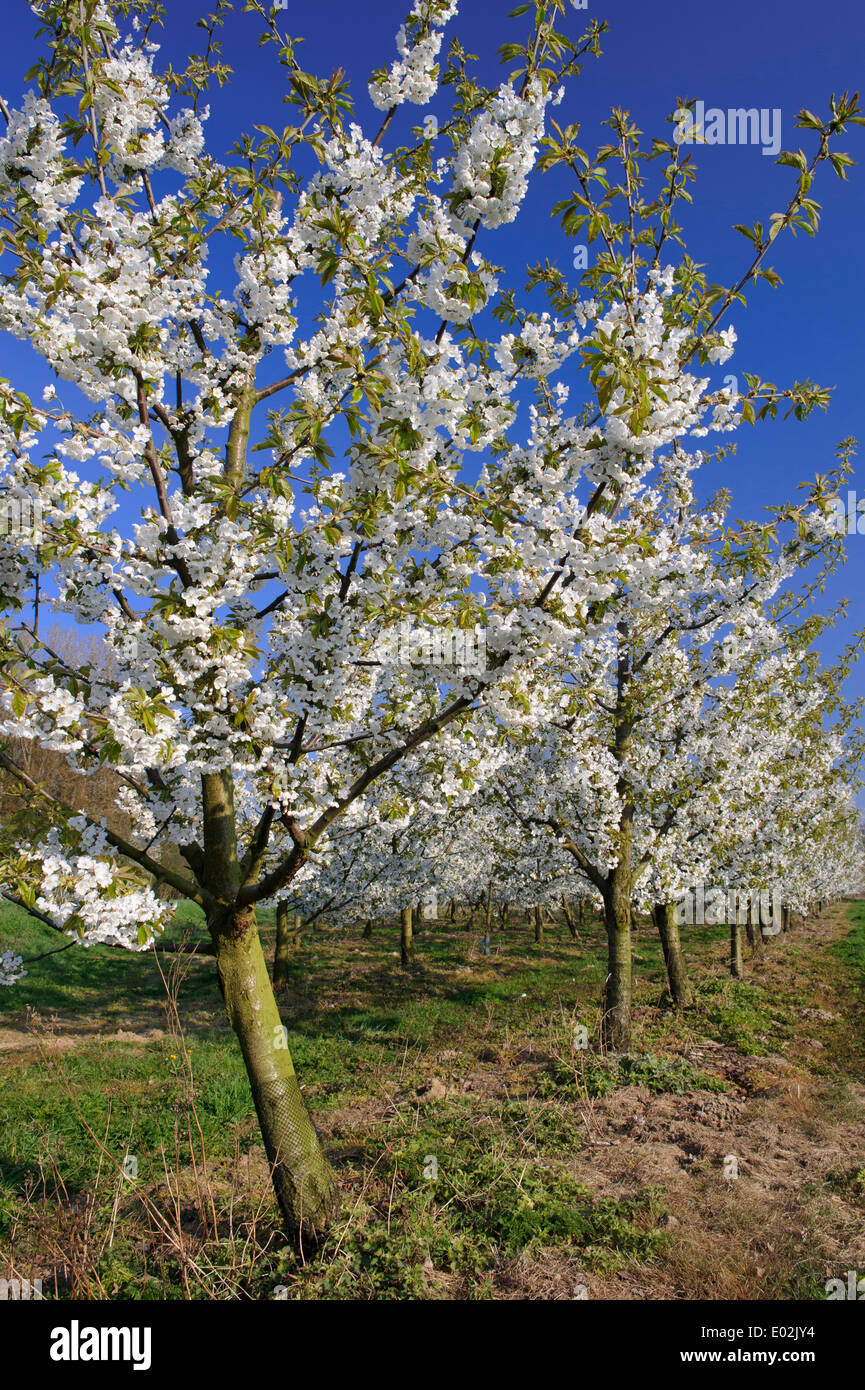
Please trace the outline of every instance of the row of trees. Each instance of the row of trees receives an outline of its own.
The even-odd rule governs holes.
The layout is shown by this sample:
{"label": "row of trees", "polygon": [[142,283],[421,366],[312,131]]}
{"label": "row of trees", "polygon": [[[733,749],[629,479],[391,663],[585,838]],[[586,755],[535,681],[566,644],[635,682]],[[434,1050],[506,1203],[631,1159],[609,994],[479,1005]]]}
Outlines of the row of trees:
{"label": "row of trees", "polygon": [[[686,662],[681,644],[656,651],[654,672],[618,630],[606,641],[581,646],[578,665],[593,678],[583,687],[572,669],[557,687],[548,666],[534,686],[524,725],[478,717],[460,731],[460,745],[446,761],[463,766],[465,787],[442,795],[440,757],[417,755],[403,766],[399,779],[357,807],[352,818],[304,868],[283,900],[286,913],[312,922],[326,915],[347,924],[410,912],[414,904],[448,901],[472,909],[486,930],[502,911],[540,908],[562,913],[572,929],[587,903],[600,912],[607,928],[608,952],[603,1034],[604,1045],[622,1051],[630,1045],[631,927],[633,912],[652,913],[662,939],[672,1002],[686,1005],[690,994],[678,930],[682,924],[730,922],[731,970],[740,974],[742,928],[776,935],[794,913],[807,914],[815,903],[862,891],[865,881],[865,845],[855,796],[861,752],[860,704],[845,706],[839,692],[849,658],[822,670],[805,642],[814,625],[810,619],[783,634],[778,622],[755,626],[748,656],[722,652],[723,680],[712,673],[718,649]],[[627,699],[629,741],[621,738],[622,706]],[[623,691],[623,670],[632,678]]]}
{"label": "row of trees", "polygon": [[[751,229],[741,276],[715,285],[686,253],[678,216],[695,174],[693,146],[643,137],[624,110],[611,113],[608,142],[591,156],[553,115],[586,59],[599,55],[602,23],[569,37],[563,0],[516,8],[522,36],[502,47],[510,76],[492,88],[456,38],[440,56],[452,0],[417,0],[398,37],[399,59],[371,79],[379,129],[363,134],[342,75],[304,73],[278,10],[247,0],[280,67],[291,123],[243,135],[227,164],[206,149],[202,93],[229,76],[219,46],[228,0],[203,21],[208,47],[183,69],[158,65],[159,0],[43,0],[38,9],[44,51],[20,105],[0,104],[7,131],[0,141],[0,329],[32,345],[51,377],[38,407],[15,384],[0,385],[0,482],[6,501],[39,501],[40,535],[0,536],[2,767],[27,807],[2,829],[4,891],[66,933],[146,950],[173,910],[154,884],[202,907],[227,1012],[242,1050],[285,1224],[316,1238],[334,1210],[334,1186],[287,1050],[255,918],[258,907],[328,893],[328,876],[357,872],[358,898],[399,902],[473,872],[500,894],[588,892],[602,900],[612,961],[605,1014],[612,1044],[628,1045],[631,904],[668,904],[699,869],[761,882],[771,859],[791,902],[816,886],[810,858],[796,881],[796,857],[815,853],[836,892],[845,882],[854,740],[837,670],[820,672],[811,646],[821,620],[801,617],[809,582],[841,557],[831,506],[850,455],[764,525],[729,525],[727,494],[698,505],[693,478],[731,456],[703,442],[784,410],[804,419],[829,393],[807,381],[780,388],[747,375],[742,392],[717,379],[736,342],[729,317],[750,284],[779,282],[766,257],[779,234],[819,223],[811,183],[826,167],[846,176],[837,138],[861,120],[856,97],[833,98],[828,115],[799,114],[812,150],[781,152],[793,183],[782,211]],[[572,190],[554,209],[567,238],[583,234],[597,253],[585,273],[533,264],[526,289],[506,285],[490,256],[493,231],[517,217],[534,168],[554,171]],[[83,777],[109,771],[127,833],[29,773],[15,750],[34,743],[63,754]],[[424,663],[405,658],[404,623],[440,635],[482,630],[485,661],[461,668],[438,641]],[[38,608],[102,635],[109,662],[71,660],[41,639]],[[435,100],[448,114],[414,127],[403,111]]]}

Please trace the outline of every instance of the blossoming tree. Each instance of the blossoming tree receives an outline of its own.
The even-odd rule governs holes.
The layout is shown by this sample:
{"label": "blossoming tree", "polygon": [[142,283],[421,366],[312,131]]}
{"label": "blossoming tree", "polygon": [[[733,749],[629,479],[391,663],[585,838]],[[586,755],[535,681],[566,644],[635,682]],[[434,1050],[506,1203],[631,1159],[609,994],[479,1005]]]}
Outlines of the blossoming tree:
{"label": "blossoming tree", "polygon": [[[457,44],[443,77],[453,89],[453,115],[439,143],[431,127],[385,153],[384,136],[405,103],[425,104],[438,88],[442,27],[456,7],[445,0],[419,0],[399,37],[400,59],[369,88],[385,119],[371,139],[353,122],[344,79],[305,74],[271,13],[253,3],[280,62],[296,124],[243,137],[229,166],[205,151],[202,94],[209,80],[226,78],[216,38],[227,4],[210,17],[208,53],[181,73],[157,70],[152,31],[161,6],[148,0],[52,0],[37,7],[47,50],[19,107],[4,101],[0,165],[5,271],[0,326],[33,346],[53,376],[39,409],[10,384],[1,389],[4,496],[37,497],[42,521],[38,547],[7,535],[1,563],[4,606],[19,616],[3,625],[5,732],[66,751],[82,769],[114,767],[119,801],[139,831],[128,840],[55,800],[4,753],[3,768],[32,798],[28,833],[9,846],[4,877],[16,896],[69,933],[143,947],[171,910],[129,866],[202,906],[214,939],[220,986],[243,1051],[280,1206],[291,1229],[319,1233],[332,1210],[333,1182],[302,1099],[267,976],[255,921],[255,906],[276,899],[335,821],[411,750],[463,715],[502,669],[537,652],[563,620],[545,612],[542,569],[574,527],[576,491],[563,495],[547,532],[531,512],[501,514],[502,482],[463,463],[507,438],[517,413],[516,386],[577,352],[579,328],[532,321],[478,361],[470,322],[496,290],[495,274],[476,242],[516,215],[556,88],[599,43],[596,23],[577,44],[554,30],[561,0],[542,6],[522,47],[520,72],[493,91],[476,83]],[[406,613],[431,625],[486,626],[490,668],[472,681],[416,679],[382,654]],[[81,624],[101,623],[115,658],[114,680],[60,661],[38,635],[37,601]],[[210,288],[208,262],[224,243],[238,248],[227,290]],[[180,848],[186,870],[167,869],[158,851],[169,842]],[[517,586],[512,576],[524,545],[537,553]],[[593,585],[590,575],[569,605],[573,622]],[[305,281],[318,289],[319,307],[304,318]]]}

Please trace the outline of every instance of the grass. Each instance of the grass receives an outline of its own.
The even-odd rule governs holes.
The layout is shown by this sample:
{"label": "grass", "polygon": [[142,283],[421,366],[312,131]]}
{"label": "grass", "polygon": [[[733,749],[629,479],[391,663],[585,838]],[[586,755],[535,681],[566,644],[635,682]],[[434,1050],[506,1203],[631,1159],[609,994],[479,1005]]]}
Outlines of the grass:
{"label": "grass", "polygon": [[650,1053],[636,1056],[602,1057],[587,1053],[584,1059],[577,1058],[569,1063],[562,1061],[553,1064],[539,1083],[539,1094],[547,1096],[563,1096],[569,1093],[598,1099],[624,1086],[643,1086],[654,1094],[668,1093],[681,1094],[694,1090],[721,1091],[727,1090],[727,1082],[702,1072],[684,1059],[668,1059]]}
{"label": "grass", "polygon": [[865,991],[865,904],[857,902],[849,906],[850,918],[854,925],[850,932],[832,945],[831,950],[849,969],[859,980],[860,987]]}
{"label": "grass", "polygon": [[[16,1016],[29,1006],[43,1013],[68,1009],[78,1012],[111,1010],[121,1014],[134,1008],[138,999],[151,1000],[155,989],[152,958],[106,946],[59,949],[64,944],[58,934],[13,905],[0,901],[0,941],[3,949],[10,949],[26,958],[49,952],[55,952],[28,969],[28,973],[12,990],[0,992],[0,1027],[4,1016]],[[203,914],[194,903],[177,904],[176,919],[164,937],[165,941],[174,944],[186,936],[204,942]],[[188,985],[195,990],[198,976],[194,974]]]}
{"label": "grass", "polygon": [[304,1262],[292,1253],[280,1259],[280,1274],[300,1297],[442,1297],[455,1280],[475,1297],[490,1296],[494,1271],[510,1258],[556,1248],[601,1269],[625,1260],[650,1259],[666,1238],[659,1224],[664,1209],[654,1192],[632,1199],[598,1200],[561,1165],[551,1164],[551,1152],[567,1153],[572,1134],[548,1115],[540,1124],[521,1106],[492,1107],[479,1125],[476,1105],[465,1102],[432,1104],[418,1123],[402,1120],[388,1134],[387,1196],[367,1193],[349,1221],[340,1223],[314,1262]]}
{"label": "grass", "polygon": [[[732,1083],[702,1046],[707,1037],[740,1059],[794,1056],[803,1042],[802,1005],[819,988],[841,990],[851,1013],[836,1042],[811,1058],[814,1076],[830,1068],[839,1115],[848,1103],[847,1079],[861,1075],[862,1043],[851,1045],[865,974],[865,910],[850,907],[851,930],[818,956],[793,938],[783,943],[789,968],[783,989],[754,969],[744,981],[731,981],[725,971],[726,928],[695,930],[687,943],[696,1003],[684,1016],[667,1008],[662,953],[647,925],[637,929],[633,1051],[607,1058],[597,1048],[604,970],[602,925],[588,921],[578,945],[555,926],[539,947],[522,925],[496,935],[494,955],[480,958],[471,934],[441,925],[418,934],[414,969],[399,969],[397,930],[382,924],[368,941],[333,924],[306,932],[280,1003],[295,1064],[344,1192],[341,1216],[318,1251],[292,1252],[279,1232],[242,1061],[224,1015],[211,957],[74,948],[33,963],[25,980],[0,994],[0,1028],[27,1034],[4,1056],[0,1115],[0,1271],[41,1272],[57,1297],[138,1298],[336,1298],[500,1298],[510,1279],[558,1281],[564,1296],[584,1279],[666,1279],[683,1256],[672,1249],[667,1198],[655,1182],[639,1179],[596,1190],[579,1164],[592,1148],[592,1109],[629,1087],[659,1098],[723,1097]],[[57,936],[12,907],[0,908],[0,946],[33,957],[57,945]],[[168,937],[204,940],[200,913],[184,908]],[[861,1161],[835,1177],[858,1204],[865,1186]],[[589,1047],[574,1047],[576,1025],[585,1028]],[[263,937],[272,950],[273,920],[264,918]]]}

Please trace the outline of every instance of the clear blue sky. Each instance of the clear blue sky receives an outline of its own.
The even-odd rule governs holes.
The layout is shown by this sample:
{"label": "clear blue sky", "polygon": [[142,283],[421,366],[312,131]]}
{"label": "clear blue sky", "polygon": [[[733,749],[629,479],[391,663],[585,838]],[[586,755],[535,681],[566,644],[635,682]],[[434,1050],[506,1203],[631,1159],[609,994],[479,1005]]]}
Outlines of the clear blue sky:
{"label": "clear blue sky", "polygon": [[[628,109],[646,134],[666,134],[665,118],[679,95],[704,99],[706,106],[781,109],[781,147],[814,149],[807,132],[794,129],[795,113],[803,106],[825,115],[830,93],[857,87],[865,54],[865,8],[860,0],[837,0],[821,6],[810,0],[740,0],[683,6],[678,0],[590,0],[587,12],[568,9],[565,24],[576,35],[591,16],[608,20],[601,60],[590,60],[555,114],[560,123],[580,121],[583,145],[590,150],[604,138],[600,123],[614,104]],[[825,210],[817,238],[784,236],[769,259],[785,283],[774,292],[765,284],[749,291],[749,309],[732,315],[740,339],[734,357],[721,373],[752,371],[780,385],[807,378],[835,388],[831,410],[805,422],[769,423],[740,432],[737,455],[706,483],[733,489],[735,516],[759,516],[762,506],[795,497],[797,483],[834,467],[834,444],[849,434],[865,442],[863,413],[863,329],[865,325],[865,277],[862,266],[865,213],[865,128],[855,127],[841,145],[857,162],[844,184],[827,170],[812,191]],[[689,251],[715,281],[729,282],[745,269],[748,246],[731,224],[763,220],[787,203],[794,171],[779,167],[756,146],[716,146],[696,148],[699,172],[694,205],[684,216]],[[325,0],[313,5],[290,0],[280,26],[306,40],[298,55],[306,68],[323,74],[340,65],[351,78],[358,120],[372,131],[378,118],[365,90],[369,72],[394,57],[393,37],[408,7],[407,0]],[[226,152],[240,131],[258,121],[276,126],[291,120],[290,110],[282,106],[282,74],[270,49],[257,47],[260,21],[237,5],[223,33],[223,56],[236,72],[230,88],[212,94],[208,138],[215,153]],[[547,255],[567,267],[571,249],[548,210],[564,188],[557,175],[537,176],[518,223],[496,234],[489,255],[518,276],[522,265]],[[498,44],[522,36],[526,21],[505,18],[516,0],[461,0],[460,15],[447,27],[482,59],[482,75],[489,84],[499,80]],[[0,94],[16,105],[22,89],[21,76],[32,60],[34,19],[25,0],[4,0],[4,40],[0,54]],[[828,656],[865,622],[865,536],[848,537],[848,564],[827,590],[826,603],[848,596],[851,618],[824,645]],[[200,51],[203,36],[194,21],[207,8],[203,0],[167,0],[169,23],[162,37],[163,55],[179,66],[188,51]],[[34,391],[38,385],[17,344],[0,338],[0,374]],[[393,129],[395,139],[419,119],[418,108],[404,108]],[[848,693],[865,693],[865,668],[852,677]],[[850,484],[865,497],[865,461]]]}

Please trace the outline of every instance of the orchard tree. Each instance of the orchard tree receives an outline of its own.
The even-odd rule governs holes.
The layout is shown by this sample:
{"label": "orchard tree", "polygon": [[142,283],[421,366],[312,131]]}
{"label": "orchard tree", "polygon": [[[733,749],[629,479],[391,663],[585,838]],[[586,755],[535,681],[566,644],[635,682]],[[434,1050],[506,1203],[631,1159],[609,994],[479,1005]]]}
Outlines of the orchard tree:
{"label": "orchard tree", "polygon": [[[457,42],[445,66],[437,61],[450,0],[420,0],[399,35],[400,58],[369,87],[383,118],[371,138],[355,122],[342,73],[323,80],[303,71],[274,14],[253,2],[281,66],[294,124],[242,136],[228,165],[205,150],[203,91],[229,75],[218,53],[226,0],[206,23],[209,48],[183,71],[159,70],[153,35],[164,10],[155,0],[48,0],[37,8],[45,51],[22,103],[1,102],[7,130],[0,144],[3,270],[0,327],[35,348],[50,376],[39,408],[11,384],[0,390],[4,500],[37,499],[40,537],[5,536],[0,573],[5,608],[14,614],[3,626],[4,734],[65,752],[80,771],[114,768],[118,803],[138,832],[124,838],[39,787],[6,751],[1,762],[33,813],[7,850],[4,877],[13,894],[68,934],[144,947],[171,911],[150,886],[161,882],[205,911],[228,1015],[243,1052],[280,1207],[290,1230],[318,1236],[332,1211],[335,1186],[301,1095],[266,970],[254,912],[285,891],[332,825],[404,756],[466,713],[503,670],[533,658],[600,590],[589,572],[573,590],[566,614],[548,615],[543,577],[577,525],[579,479],[548,500],[541,473],[523,489],[524,511],[502,512],[503,481],[470,465],[472,456],[507,446],[518,414],[517,385],[558,367],[580,347],[579,313],[556,325],[526,313],[518,331],[487,347],[471,326],[498,288],[480,239],[517,215],[551,103],[584,54],[598,52],[599,24],[577,42],[555,31],[563,0],[541,4],[523,44],[510,45],[511,78],[492,91],[477,83]],[[399,660],[399,626],[406,616],[429,626],[486,632],[487,669],[437,682]],[[78,626],[100,624],[112,654],[113,676],[56,658],[38,637],[36,596]],[[452,118],[385,151],[385,136],[406,104],[426,105],[442,83],[452,92]],[[225,262],[225,246],[237,252],[224,290],[209,282],[208,259]],[[177,845],[185,869],[168,869],[157,849]]]}
{"label": "orchard tree", "polygon": [[[602,899],[608,942],[604,1035],[607,1046],[619,1051],[629,1048],[632,983],[632,915],[634,906],[652,909],[661,937],[673,1001],[686,1005],[689,994],[675,911],[676,902],[695,880],[714,882],[719,818],[739,850],[746,837],[729,810],[742,802],[743,785],[757,804],[771,772],[802,765],[796,735],[823,715],[823,690],[801,690],[801,642],[816,633],[813,621],[799,640],[772,620],[771,601],[784,581],[828,549],[831,566],[837,545],[824,507],[784,507],[775,522],[729,528],[717,504],[701,512],[688,502],[684,475],[670,492],[676,504],[659,523],[650,547],[652,564],[619,571],[620,592],[609,631],[556,658],[522,682],[526,709],[524,742],[501,780],[514,817],[531,833],[542,826],[570,855]],[[795,722],[777,696],[765,709],[764,686],[785,673]],[[793,521],[793,535],[782,536],[782,524]]]}

